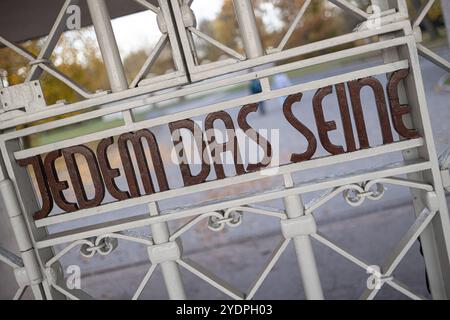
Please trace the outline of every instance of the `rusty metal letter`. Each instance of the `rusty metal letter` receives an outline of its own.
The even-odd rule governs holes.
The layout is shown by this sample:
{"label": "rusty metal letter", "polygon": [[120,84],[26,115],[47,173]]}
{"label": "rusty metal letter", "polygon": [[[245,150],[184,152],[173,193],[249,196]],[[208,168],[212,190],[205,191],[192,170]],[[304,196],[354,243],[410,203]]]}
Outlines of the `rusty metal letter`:
{"label": "rusty metal letter", "polygon": [[[169,123],[169,127],[172,135],[172,138],[175,149],[179,148],[180,149],[177,153],[180,168],[185,186],[195,185],[205,182],[210,172],[210,164],[205,161],[210,159],[205,159],[206,144],[203,138],[203,133],[200,127],[195,122],[190,119],[186,119]],[[188,160],[185,153],[183,142],[180,131],[183,128],[188,129],[192,134],[200,154],[201,161],[202,163],[200,172],[196,175],[192,174]]]}
{"label": "rusty metal letter", "polygon": [[308,142],[308,146],[306,151],[300,154],[295,154],[295,153],[291,155],[291,162],[299,162],[311,159],[316,151],[317,147],[317,141],[312,131],[308,128],[301,122],[295,117],[292,111],[292,107],[295,102],[300,102],[303,95],[300,93],[288,96],[284,102],[283,107],[283,111],[284,115],[288,122],[304,136]]}
{"label": "rusty metal letter", "polygon": [[[94,207],[101,204],[105,195],[105,189],[95,154],[91,149],[84,145],[80,145],[63,149],[62,151],[77,201],[80,208],[83,209]],[[83,156],[86,161],[93,184],[94,190],[94,196],[91,200],[87,198],[85,187],[83,183],[77,162],[75,158],[75,153]]]}
{"label": "rusty metal letter", "polygon": [[97,156],[99,164],[100,169],[102,173],[105,184],[108,191],[115,199],[120,200],[125,200],[130,198],[130,194],[128,192],[120,190],[115,182],[115,178],[120,177],[120,170],[117,168],[112,168],[108,159],[107,153],[108,147],[114,143],[114,138],[110,137],[101,140],[97,147]]}
{"label": "rusty metal letter", "polygon": [[262,168],[267,167],[271,163],[272,155],[272,147],[270,143],[248,124],[247,119],[248,114],[252,112],[256,112],[258,109],[258,104],[250,104],[242,107],[238,114],[238,123],[240,128],[244,131],[247,136],[258,144],[264,151],[264,156],[262,160],[258,163],[254,164],[248,164],[246,171],[248,172],[252,172]]}
{"label": "rusty metal letter", "polygon": [[78,204],[68,202],[65,197],[63,191],[69,188],[67,181],[59,181],[58,175],[56,171],[55,162],[57,158],[61,157],[61,150],[56,150],[47,154],[47,155],[44,161],[44,166],[50,189],[52,193],[55,202],[63,211],[70,212],[78,210]]}
{"label": "rusty metal letter", "polygon": [[[215,171],[218,179],[224,179],[225,175],[220,156],[222,152],[230,151],[233,155],[234,163],[237,176],[245,173],[245,169],[243,165],[237,138],[233,122],[229,114],[224,111],[218,111],[207,115],[205,122],[205,128],[214,164]],[[228,142],[220,144],[216,143],[216,138],[214,132],[214,122],[217,120],[221,120],[224,124],[227,130]]]}
{"label": "rusty metal letter", "polygon": [[403,115],[407,114],[411,112],[411,107],[408,105],[401,105],[399,100],[398,91],[398,85],[400,81],[406,78],[409,74],[409,69],[404,69],[393,73],[390,78],[388,84],[387,89],[390,105],[391,112],[393,119],[393,124],[395,129],[402,137],[410,139],[420,137],[416,130],[407,128],[403,121]]}
{"label": "rusty metal letter", "polygon": [[367,86],[371,87],[374,93],[383,140],[383,144],[393,143],[393,137],[391,128],[389,118],[383,86],[381,84],[375,77],[367,77],[362,79],[351,81],[348,83],[355,120],[360,142],[361,149],[368,148],[370,147],[367,135],[360,95],[363,87]]}
{"label": "rusty metal letter", "polygon": [[119,151],[132,198],[141,196],[139,189],[134,168],[128,146],[127,145],[127,140],[132,143],[137,162],[144,188],[146,194],[151,194],[155,192],[147,160],[142,142],[143,138],[147,141],[158,182],[160,191],[165,191],[169,189],[167,180],[162,160],[156,139],[152,132],[147,129],[143,129],[133,133],[126,133],[119,136],[118,141]]}
{"label": "rusty metal letter", "polygon": [[336,130],[336,125],[335,121],[326,121],[324,116],[322,100],[333,91],[332,86],[328,86],[318,90],[313,98],[313,108],[320,140],[325,150],[329,152],[334,155],[341,154],[345,152],[343,147],[335,145],[331,142],[329,138],[328,133],[330,131]]}
{"label": "rusty metal letter", "polygon": [[53,199],[49,187],[47,178],[45,172],[41,156],[34,156],[24,159],[18,160],[17,162],[20,166],[25,167],[31,165],[33,169],[36,180],[40,193],[42,201],[42,206],[39,211],[35,212],[33,216],[34,220],[38,220],[47,217],[53,208]]}

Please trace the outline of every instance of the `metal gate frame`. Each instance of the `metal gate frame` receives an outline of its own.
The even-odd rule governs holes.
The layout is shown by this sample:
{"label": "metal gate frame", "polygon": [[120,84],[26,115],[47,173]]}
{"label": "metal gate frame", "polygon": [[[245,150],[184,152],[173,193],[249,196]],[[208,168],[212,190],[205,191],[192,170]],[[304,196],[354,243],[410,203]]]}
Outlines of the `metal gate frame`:
{"label": "metal gate frame", "polygon": [[[0,98],[3,108],[0,114],[0,192],[20,250],[20,258],[1,248],[0,260],[13,267],[19,288],[14,298],[20,298],[27,287],[31,288],[36,299],[90,298],[84,291],[67,289],[59,261],[71,249],[79,247],[85,256],[111,253],[118,240],[137,242],[147,247],[151,266],[133,296],[138,299],[157,266],[161,267],[169,297],[173,299],[186,299],[179,270],[181,266],[234,299],[251,299],[257,291],[291,240],[294,244],[307,299],[324,299],[311,244],[312,237],[367,271],[370,265],[318,233],[312,212],[342,192],[351,205],[361,204],[365,198],[378,200],[384,192],[383,184],[391,184],[410,188],[416,215],[416,220],[375,275],[380,285],[388,285],[414,300],[422,298],[393,277],[393,272],[416,240],[420,237],[432,298],[437,299],[450,299],[450,226],[444,188],[450,186],[448,171],[448,153],[439,162],[434,143],[419,63],[418,53],[450,72],[450,64],[419,43],[421,39],[420,23],[435,0],[427,1],[416,18],[410,21],[405,0],[373,0],[373,4],[382,8],[381,25],[376,29],[367,28],[372,16],[345,0],[329,0],[361,20],[362,24],[352,33],[290,49],[283,48],[311,1],[306,1],[279,47],[264,54],[258,34],[251,0],[233,0],[245,48],[245,57],[195,29],[189,9],[190,1],[160,1],[158,8],[143,0],[135,0],[159,15],[159,24],[163,34],[155,49],[131,85],[127,85],[104,0],[87,0],[113,93],[90,94],[52,67],[47,60],[50,56],[63,29],[65,8],[76,1],[66,0],[42,51],[37,57],[0,36],[0,42],[31,61],[32,67],[24,86],[39,86],[38,79],[42,70],[56,76],[87,99],[68,105],[44,106],[41,102],[23,98],[26,103],[8,107],[4,96]],[[388,74],[409,67],[411,73],[400,91],[400,100],[412,106],[412,117],[408,120],[422,137],[345,154],[281,166],[274,176],[282,177],[285,182],[281,189],[161,212],[157,201],[267,178],[268,170],[158,193],[33,221],[32,214],[39,208],[27,170],[17,165],[16,160],[100,139],[234,107],[374,75]],[[182,234],[201,221],[209,219],[211,228],[216,229],[240,224],[240,211],[279,218],[284,238],[277,247],[247,292],[242,292],[201,266],[183,256],[179,241]],[[262,79],[263,93],[248,96],[138,122],[133,119],[131,111],[141,106],[254,79]],[[275,74],[319,64],[346,57],[377,51],[383,51],[385,64],[275,90],[270,87],[269,77]],[[124,124],[118,127],[24,150],[21,142],[22,137],[119,112],[123,112]],[[297,184],[292,179],[291,173],[394,152],[403,152],[403,162],[348,175]],[[46,227],[142,204],[148,205],[148,214],[51,234],[47,233]],[[197,66],[192,39],[192,32],[231,55],[233,59],[202,66]],[[169,38],[177,71],[173,74],[149,80],[142,79]],[[255,67],[378,35],[377,42],[255,71]],[[150,225],[152,240],[125,235],[122,231]],[[285,210],[257,207],[255,203],[283,198]],[[76,111],[86,112],[47,123],[25,126],[36,121]],[[171,235],[167,222],[192,216],[190,221]],[[322,196],[305,206],[302,201],[302,193],[325,190]],[[221,79],[214,77],[241,70],[248,70],[246,74]],[[373,299],[380,289],[367,289],[360,298]],[[155,91],[185,84],[180,90],[159,93]],[[55,254],[51,247],[60,244],[68,244],[64,249]],[[1,93],[9,93],[11,89],[5,88]],[[108,105],[100,110],[92,107]],[[406,174],[407,179],[397,177]],[[355,197],[348,190],[356,192]]]}

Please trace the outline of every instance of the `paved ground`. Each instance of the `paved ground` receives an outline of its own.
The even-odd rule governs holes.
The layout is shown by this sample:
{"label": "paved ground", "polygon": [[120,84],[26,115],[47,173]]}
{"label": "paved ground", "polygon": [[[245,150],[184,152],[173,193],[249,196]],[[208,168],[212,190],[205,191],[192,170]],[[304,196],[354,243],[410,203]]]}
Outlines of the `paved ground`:
{"label": "paved ground", "polygon": [[[367,201],[361,208],[350,208],[339,196],[315,213],[320,231],[353,253],[373,264],[380,264],[412,222],[412,211],[407,189],[391,187],[381,202]],[[196,227],[182,238],[186,255],[207,267],[242,290],[246,290],[266,260],[281,238],[279,224],[276,219],[245,215],[243,224],[237,228],[227,229],[219,233],[212,232],[203,224]],[[78,252],[72,252],[62,261],[65,266],[72,264],[80,265],[82,273],[82,287],[96,298],[130,298],[148,268],[145,247],[123,242],[112,255],[105,257],[96,257],[90,260],[80,258]],[[364,290],[367,277],[366,271],[355,266],[314,240],[314,248],[326,297],[332,299],[357,298]],[[285,252],[255,297],[260,298],[293,299],[304,298],[295,255],[290,246]],[[450,94],[435,92],[435,86],[444,72],[425,60],[423,66],[424,80],[437,148],[441,152],[450,140],[447,125],[450,120]],[[279,128],[281,132],[280,151],[281,162],[286,162],[289,153],[297,148],[301,149],[304,143],[298,139],[298,134],[283,122],[277,101],[268,102],[266,115],[257,115],[251,119],[253,126],[260,128]],[[417,292],[427,297],[423,261],[416,244],[410,251],[396,272],[399,279]],[[306,181],[319,176],[326,176],[394,161],[401,159],[397,156],[378,157],[367,161],[353,162],[344,166],[323,169],[319,171],[301,172],[295,176],[296,183]],[[246,185],[238,189],[212,191],[206,194],[160,203],[162,209],[202,200],[206,197],[213,199],[224,195],[258,189],[271,188],[273,182]],[[224,298],[218,291],[182,270],[188,296],[194,299]],[[305,82],[372,65],[374,61],[356,63],[330,71],[295,79],[294,82]],[[167,298],[159,270],[144,291],[142,298]],[[227,98],[243,95],[242,90],[231,93],[218,94],[193,101],[180,102],[179,109],[209,104]],[[4,267],[0,266],[1,281],[0,298],[10,297],[14,287],[11,275]],[[370,92],[364,90],[363,97],[367,119],[376,118]],[[310,127],[314,122],[309,103],[301,110],[302,118]],[[2,229],[0,244],[14,251],[10,234]],[[370,136],[375,136],[374,144],[378,143],[379,137],[377,121],[368,121]],[[380,298],[402,298],[399,294],[386,287],[380,294]],[[134,214],[144,212],[145,208],[138,208],[132,212],[114,212],[110,217]],[[169,180],[177,178],[175,168],[167,168]],[[314,92],[305,92],[304,101],[310,101]],[[318,194],[309,194],[304,197],[306,203]],[[265,204],[275,207],[282,206],[278,201]],[[164,135],[164,129],[156,129],[155,135]],[[338,119],[338,115],[332,112],[326,117]],[[338,142],[343,138],[336,135],[331,138]],[[440,52],[449,59],[450,51]],[[331,100],[325,102],[331,106],[337,102]],[[134,232],[149,234],[146,230],[138,230]],[[324,150],[318,149],[318,155],[325,154]],[[235,119],[237,109],[230,112]],[[96,218],[91,221],[99,222],[103,218]],[[179,224],[170,226],[175,229]],[[54,228],[49,231],[61,230]]]}

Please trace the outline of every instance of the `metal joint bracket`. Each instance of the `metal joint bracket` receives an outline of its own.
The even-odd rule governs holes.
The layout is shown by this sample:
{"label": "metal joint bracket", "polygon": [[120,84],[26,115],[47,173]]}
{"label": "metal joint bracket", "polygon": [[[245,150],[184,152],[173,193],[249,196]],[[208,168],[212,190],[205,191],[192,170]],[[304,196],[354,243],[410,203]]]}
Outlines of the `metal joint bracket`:
{"label": "metal joint bracket", "polygon": [[162,34],[167,34],[168,32],[167,25],[165,20],[164,15],[162,10],[161,10],[157,13],[156,18],[157,24],[159,29]]}
{"label": "metal joint bracket", "polygon": [[164,243],[160,244],[156,244],[148,247],[148,251],[150,262],[155,265],[161,263],[168,261],[175,261],[180,259],[182,252],[182,248],[181,243],[177,240]]}
{"label": "metal joint bracket", "polygon": [[183,4],[181,7],[181,11],[184,25],[186,28],[193,27],[195,28],[197,24],[195,15],[193,11],[187,4]]}
{"label": "metal joint bracket", "polygon": [[314,234],[317,232],[317,228],[315,220],[313,215],[309,214],[300,217],[283,220],[281,220],[281,227],[283,236],[288,239],[298,236],[304,236]]}
{"label": "metal joint bracket", "polygon": [[23,268],[15,268],[14,270],[14,274],[16,281],[20,288],[21,287],[25,287],[31,285],[31,283],[30,281],[26,270],[25,267],[21,267]]}
{"label": "metal joint bracket", "polygon": [[439,206],[440,208],[439,201],[438,197],[436,193],[437,192],[431,191],[427,192],[424,192],[423,195],[423,200],[425,204],[425,205],[430,212],[435,212],[439,211]]}
{"label": "metal joint bracket", "polygon": [[0,110],[6,112],[20,109],[27,112],[31,112],[41,108],[45,107],[46,105],[42,89],[39,81],[37,80],[0,89]]}

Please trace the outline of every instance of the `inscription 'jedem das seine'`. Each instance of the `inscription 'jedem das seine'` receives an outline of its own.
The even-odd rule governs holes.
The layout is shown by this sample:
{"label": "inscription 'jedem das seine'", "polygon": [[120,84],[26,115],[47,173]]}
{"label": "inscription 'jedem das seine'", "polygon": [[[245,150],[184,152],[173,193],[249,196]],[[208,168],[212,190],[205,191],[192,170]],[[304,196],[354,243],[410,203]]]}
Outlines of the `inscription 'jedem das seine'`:
{"label": "inscription 'jedem das seine'", "polygon": [[[96,151],[84,145],[73,146],[50,152],[44,157],[40,155],[18,160],[19,165],[25,167],[30,166],[36,178],[42,205],[39,211],[34,214],[34,220],[45,218],[52,212],[54,204],[67,213],[101,205],[105,197],[106,191],[115,199],[119,201],[165,191],[170,189],[157,139],[149,129],[143,129],[136,132],[130,132],[120,135],[116,141],[123,170],[125,176],[127,189],[123,190],[118,187],[116,180],[121,174],[120,168],[113,168],[108,157],[108,150],[115,142],[113,137],[105,138],[98,143]],[[282,108],[285,120],[307,140],[307,146],[302,150],[293,150],[290,159],[291,163],[306,161],[314,157],[319,142],[330,155],[335,155],[370,148],[370,140],[367,133],[360,92],[366,87],[373,91],[383,145],[393,143],[393,129],[405,140],[419,137],[418,133],[405,125],[403,116],[411,111],[411,107],[400,103],[398,95],[398,84],[409,75],[408,68],[392,73],[386,87],[387,99],[383,85],[374,76],[322,88],[315,93],[312,104],[318,137],[293,112],[294,103],[299,106],[303,105],[301,93],[290,95],[284,101]],[[185,187],[204,183],[213,170],[218,180],[226,177],[220,154],[224,152],[231,152],[235,174],[240,175],[260,170],[271,164],[272,152],[272,144],[248,123],[248,116],[258,110],[258,104],[250,104],[242,107],[237,116],[237,123],[240,129],[263,150],[263,159],[256,163],[243,164],[232,117],[226,111],[219,111],[208,114],[204,121],[204,133],[194,120],[186,119],[169,123],[173,144],[179,161],[178,164]],[[345,145],[334,145],[330,139],[329,133],[337,128],[335,121],[325,120],[323,103],[324,97],[336,93],[345,141]],[[191,165],[187,160],[180,130],[187,130],[191,133],[197,149],[202,155],[198,172],[194,174]],[[64,159],[76,201],[71,203],[63,193],[69,188],[69,182],[60,179],[54,162],[60,157]],[[81,175],[78,160],[80,156],[84,158],[94,189],[93,195],[88,197]],[[227,142],[219,143],[214,128],[218,123],[227,128]],[[146,155],[150,154],[153,170],[153,180]],[[145,151],[143,141],[147,142],[149,153]],[[203,155],[209,152],[212,160]],[[144,188],[141,192],[138,179]],[[350,99],[346,96],[348,88]],[[353,129],[352,120],[356,131]]]}

